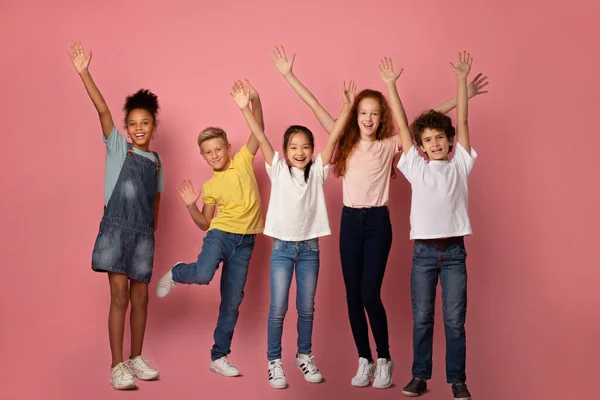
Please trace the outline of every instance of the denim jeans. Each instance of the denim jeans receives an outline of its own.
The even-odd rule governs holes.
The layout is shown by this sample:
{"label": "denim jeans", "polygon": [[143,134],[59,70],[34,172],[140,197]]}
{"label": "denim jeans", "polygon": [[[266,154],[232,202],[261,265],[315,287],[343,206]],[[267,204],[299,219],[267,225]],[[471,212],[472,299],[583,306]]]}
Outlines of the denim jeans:
{"label": "denim jeans", "polygon": [[271,301],[268,320],[268,347],[267,356],[269,361],[281,358],[281,342],[284,318],[288,308],[289,291],[293,273],[295,267],[297,288],[296,305],[298,315],[297,328],[298,335],[297,344],[299,354],[311,354],[314,308],[314,300],[317,284],[319,268],[319,249],[318,238],[308,240],[295,242],[282,241],[275,238],[271,257],[270,272],[270,291]]}
{"label": "denim jeans", "polygon": [[348,311],[352,332],[359,356],[372,361],[367,321],[365,314],[366,310],[377,349],[378,358],[390,359],[387,317],[381,298],[381,289],[386,268],[387,261],[392,241],[392,230],[388,206],[365,208],[352,208],[344,206],[342,211],[340,237],[340,251],[342,268],[346,292]]}
{"label": "denim jeans", "polygon": [[202,249],[195,263],[176,265],[172,271],[174,281],[180,283],[206,285],[210,283],[221,261],[223,265],[220,285],[221,299],[217,324],[214,334],[214,344],[211,351],[212,360],[218,359],[229,354],[234,330],[239,314],[239,308],[244,296],[244,288],[247,277],[248,268],[255,242],[255,234],[245,234],[247,235],[229,233],[215,229],[207,231]]}
{"label": "denim jeans", "polygon": [[432,356],[436,289],[439,275],[441,281],[443,305],[443,314],[446,342],[446,374],[448,383],[462,382],[466,381],[466,339],[465,326],[467,299],[467,287],[466,252],[464,243],[452,245],[443,250],[415,240],[413,255],[413,262],[411,274],[411,289],[413,320],[413,350],[414,354],[412,372],[413,376],[430,379],[432,374]]}

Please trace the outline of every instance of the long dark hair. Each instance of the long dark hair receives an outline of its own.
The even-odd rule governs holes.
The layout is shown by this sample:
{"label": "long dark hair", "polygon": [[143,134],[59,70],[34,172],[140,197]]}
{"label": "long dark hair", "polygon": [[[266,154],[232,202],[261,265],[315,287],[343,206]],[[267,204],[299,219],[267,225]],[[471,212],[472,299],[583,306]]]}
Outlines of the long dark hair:
{"label": "long dark hair", "polygon": [[[287,159],[287,150],[291,137],[298,133],[305,134],[313,151],[314,151],[314,135],[307,127],[299,125],[292,125],[285,131],[284,136],[284,140],[283,145],[285,158]],[[308,182],[309,175],[312,164],[312,160],[310,160],[306,166],[304,170],[304,176],[305,182]],[[291,175],[291,165],[288,160],[287,160],[289,169]]]}

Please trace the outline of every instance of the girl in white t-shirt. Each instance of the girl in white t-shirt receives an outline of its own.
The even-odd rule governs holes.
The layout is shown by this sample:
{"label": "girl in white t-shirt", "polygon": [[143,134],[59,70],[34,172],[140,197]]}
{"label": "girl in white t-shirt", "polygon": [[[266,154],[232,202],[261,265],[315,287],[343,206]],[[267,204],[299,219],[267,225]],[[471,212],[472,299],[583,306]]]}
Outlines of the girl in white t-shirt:
{"label": "girl in white t-shirt", "polygon": [[344,106],[321,153],[317,155],[313,162],[314,138],[310,130],[304,126],[294,125],[287,129],[284,135],[284,152],[283,157],[274,149],[248,107],[249,97],[247,86],[239,81],[234,84],[231,95],[241,110],[252,132],[256,138],[266,163],[266,167],[272,186],[264,233],[274,238],[270,269],[270,289],[271,301],[268,323],[268,355],[269,385],[274,388],[286,388],[287,384],[281,361],[281,341],[284,319],[288,306],[289,291],[294,268],[296,272],[298,323],[298,350],[295,363],[307,382],[317,383],[322,381],[322,376],[315,364],[311,351],[311,343],[314,309],[314,302],[319,270],[319,249],[318,238],[330,234],[325,198],[323,187],[329,172],[331,159],[335,146],[352,104],[355,90],[354,83],[344,84],[343,94]]}

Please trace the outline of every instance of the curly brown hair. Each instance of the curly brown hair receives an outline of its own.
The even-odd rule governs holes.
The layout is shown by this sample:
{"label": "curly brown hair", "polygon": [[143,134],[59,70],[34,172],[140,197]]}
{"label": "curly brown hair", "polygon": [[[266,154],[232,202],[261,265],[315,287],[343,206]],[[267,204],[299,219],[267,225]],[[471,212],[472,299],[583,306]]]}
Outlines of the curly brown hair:
{"label": "curly brown hair", "polygon": [[414,121],[411,125],[411,130],[416,142],[419,146],[423,146],[422,139],[422,135],[425,129],[430,129],[446,133],[448,140],[451,144],[449,150],[452,151],[452,145],[455,134],[455,128],[453,127],[451,118],[440,112],[433,110],[429,110],[424,112],[418,117]]}
{"label": "curly brown hair", "polygon": [[[376,134],[376,140],[382,140],[393,136],[393,121],[390,109],[387,100],[380,91],[365,89],[360,92],[356,97],[350,112],[350,116],[343,129],[342,133],[335,149],[332,161],[334,175],[338,177],[345,175],[347,164],[347,160],[360,139],[360,129],[358,125],[358,107],[361,101],[366,98],[370,98],[379,102],[381,109],[381,119]],[[394,172],[392,167],[392,174]]]}

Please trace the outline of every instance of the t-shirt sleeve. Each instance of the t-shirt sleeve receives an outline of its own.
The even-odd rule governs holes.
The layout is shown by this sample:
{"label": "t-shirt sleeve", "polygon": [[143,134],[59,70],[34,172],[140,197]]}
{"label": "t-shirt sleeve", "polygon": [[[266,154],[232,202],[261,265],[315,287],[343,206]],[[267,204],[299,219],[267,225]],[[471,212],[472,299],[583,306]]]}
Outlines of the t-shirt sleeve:
{"label": "t-shirt sleeve", "polygon": [[127,142],[124,136],[123,137],[115,126],[114,125],[107,139],[102,133],[102,139],[106,146],[107,150],[107,161],[115,162],[116,165],[122,166],[123,163],[126,156],[127,148]]}
{"label": "t-shirt sleeve", "polygon": [[421,156],[417,150],[416,146],[413,145],[407,153],[403,152],[397,165],[397,167],[403,174],[410,183],[412,183],[414,178],[421,172],[426,165],[425,159]]}
{"label": "t-shirt sleeve", "polygon": [[281,172],[286,166],[285,160],[281,159],[278,152],[275,150],[272,161],[270,166],[265,162],[266,171],[271,181],[273,181],[278,178]]}
{"label": "t-shirt sleeve", "polygon": [[313,172],[319,177],[321,184],[324,184],[328,177],[330,172],[331,164],[325,165],[324,167],[321,153],[319,153],[316,158],[311,169],[315,169],[314,170],[310,172]]}
{"label": "t-shirt sleeve", "polygon": [[471,147],[471,153],[469,154],[463,146],[457,141],[456,144],[456,149],[452,158],[451,163],[455,165],[465,176],[469,176],[472,170],[474,163],[477,158],[477,154],[475,150]]}
{"label": "t-shirt sleeve", "polygon": [[394,151],[394,155],[397,155],[401,150],[401,145],[400,136],[396,134],[396,135],[393,136],[387,139],[385,139],[387,143],[391,146],[392,146]]}
{"label": "t-shirt sleeve", "polygon": [[235,160],[236,164],[240,164],[240,163],[246,167],[252,169],[252,166],[255,155],[249,152],[249,151],[246,145],[244,145],[240,150],[234,157],[234,162]]}
{"label": "t-shirt sleeve", "polygon": [[215,205],[216,201],[212,195],[212,193],[210,189],[210,185],[207,185],[206,182],[203,186],[202,193],[202,199],[204,204],[209,205]]}

